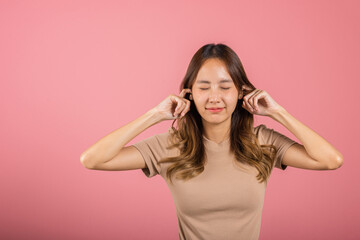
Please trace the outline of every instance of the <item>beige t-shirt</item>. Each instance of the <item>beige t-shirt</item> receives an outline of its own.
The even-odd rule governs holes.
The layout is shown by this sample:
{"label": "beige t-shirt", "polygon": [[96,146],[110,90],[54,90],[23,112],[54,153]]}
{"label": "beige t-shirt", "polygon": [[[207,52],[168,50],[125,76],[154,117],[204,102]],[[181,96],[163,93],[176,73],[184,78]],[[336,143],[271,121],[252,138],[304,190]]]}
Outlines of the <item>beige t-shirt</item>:
{"label": "beige t-shirt", "polygon": [[[256,178],[257,168],[243,165],[247,170],[240,168],[234,164],[235,159],[234,154],[230,152],[230,138],[220,143],[216,143],[203,136],[207,159],[204,171],[199,175],[185,182],[172,177],[174,185],[166,180],[166,170],[173,163],[157,163],[160,159],[179,155],[180,150],[176,148],[166,149],[171,143],[168,137],[173,130],[169,128],[168,132],[155,135],[133,144],[141,153],[148,167],[142,169],[145,175],[150,178],[158,174],[166,181],[173,197],[177,213],[179,232],[179,239],[194,240],[200,239],[213,240],[225,240],[236,239],[257,240],[260,234],[261,216],[267,182],[259,183]],[[273,144],[278,150],[274,167],[285,170],[287,166],[281,164],[283,156],[288,148],[296,142],[263,124],[253,128],[260,144]]]}

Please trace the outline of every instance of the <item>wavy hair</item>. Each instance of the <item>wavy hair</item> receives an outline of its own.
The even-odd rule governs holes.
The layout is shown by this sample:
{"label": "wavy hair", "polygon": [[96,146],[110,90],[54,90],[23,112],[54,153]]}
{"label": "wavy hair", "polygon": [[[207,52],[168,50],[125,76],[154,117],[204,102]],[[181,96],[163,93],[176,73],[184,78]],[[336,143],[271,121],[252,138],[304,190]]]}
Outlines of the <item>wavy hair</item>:
{"label": "wavy hair", "polygon": [[[242,97],[239,99],[235,109],[231,117],[230,142],[230,151],[234,153],[237,162],[255,167],[258,171],[257,179],[260,183],[268,180],[275,160],[276,150],[275,146],[271,145],[260,145],[258,140],[253,130],[253,114],[242,108],[243,96],[254,90],[255,87],[248,79],[243,66],[237,54],[229,47],[220,43],[218,44],[207,44],[202,47],[195,53],[190,62],[186,73],[180,86],[180,92],[185,88],[192,88],[197,75],[201,67],[205,61],[211,58],[221,59],[224,62],[231,77],[235,85]],[[167,179],[172,183],[172,176],[176,173],[176,178],[186,181],[200,174],[204,171],[204,166],[206,161],[203,134],[203,127],[201,117],[196,108],[195,104],[191,99],[191,104],[189,112],[183,117],[174,120],[171,127],[172,130],[170,135],[172,144],[169,148],[177,147],[180,151],[180,155],[175,157],[169,157],[159,160],[159,163],[174,162],[168,168],[166,174]],[[242,90],[243,85],[248,86],[251,90]],[[187,93],[184,98],[189,99],[189,93]],[[173,125],[178,120],[177,129]]]}

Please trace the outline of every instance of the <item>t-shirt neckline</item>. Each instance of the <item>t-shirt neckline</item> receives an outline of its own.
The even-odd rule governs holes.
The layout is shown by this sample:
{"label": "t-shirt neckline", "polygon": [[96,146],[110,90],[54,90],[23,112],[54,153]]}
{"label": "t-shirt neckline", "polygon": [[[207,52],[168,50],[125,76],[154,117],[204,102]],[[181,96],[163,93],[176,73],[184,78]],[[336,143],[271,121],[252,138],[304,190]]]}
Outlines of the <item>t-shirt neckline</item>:
{"label": "t-shirt neckline", "polygon": [[228,144],[230,140],[230,137],[228,137],[228,138],[224,140],[219,143],[217,143],[209,139],[203,135],[203,139],[206,140],[204,141],[214,145],[218,145],[219,146]]}

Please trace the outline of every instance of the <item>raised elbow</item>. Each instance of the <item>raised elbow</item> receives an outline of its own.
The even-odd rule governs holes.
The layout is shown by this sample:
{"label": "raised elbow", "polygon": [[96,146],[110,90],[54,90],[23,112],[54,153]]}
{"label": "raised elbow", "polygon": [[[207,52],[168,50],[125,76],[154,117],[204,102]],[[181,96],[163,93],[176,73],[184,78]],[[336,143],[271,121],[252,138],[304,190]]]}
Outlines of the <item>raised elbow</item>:
{"label": "raised elbow", "polygon": [[344,159],[342,155],[340,156],[338,156],[334,158],[332,166],[330,166],[330,168],[328,169],[333,170],[340,168],[343,165]]}
{"label": "raised elbow", "polygon": [[82,154],[80,157],[80,161],[83,166],[88,169],[93,169],[93,167],[90,162],[85,156],[85,154]]}
{"label": "raised elbow", "polygon": [[337,159],[338,167],[336,168],[340,168],[343,164],[344,160],[343,156],[341,156],[337,157]]}

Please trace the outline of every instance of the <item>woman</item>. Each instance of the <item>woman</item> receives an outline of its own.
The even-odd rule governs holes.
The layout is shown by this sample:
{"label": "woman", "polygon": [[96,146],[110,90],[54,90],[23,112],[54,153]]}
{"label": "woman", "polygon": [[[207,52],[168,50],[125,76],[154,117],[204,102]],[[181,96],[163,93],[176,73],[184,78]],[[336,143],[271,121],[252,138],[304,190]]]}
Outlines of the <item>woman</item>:
{"label": "woman", "polygon": [[[193,57],[180,87],[181,92],[178,96],[171,94],[158,105],[139,118],[120,128],[101,139],[81,155],[81,163],[89,169],[106,170],[121,170],[142,169],[148,178],[160,174],[167,183],[172,195],[177,211],[180,239],[258,239],[260,230],[262,208],[267,181],[274,167],[284,170],[289,166],[305,169],[320,170],[336,169],[342,165],[343,157],[341,153],[315,132],[293,117],[264,90],[256,89],[249,81],[240,60],[234,51],[224,44],[207,44],[199,49]],[[124,146],[147,128],[164,120],[173,120],[178,122],[178,128],[171,127],[168,132],[155,135],[127,147]],[[268,116],[282,124],[300,140],[300,144],[264,125],[253,127],[253,114]]]}

